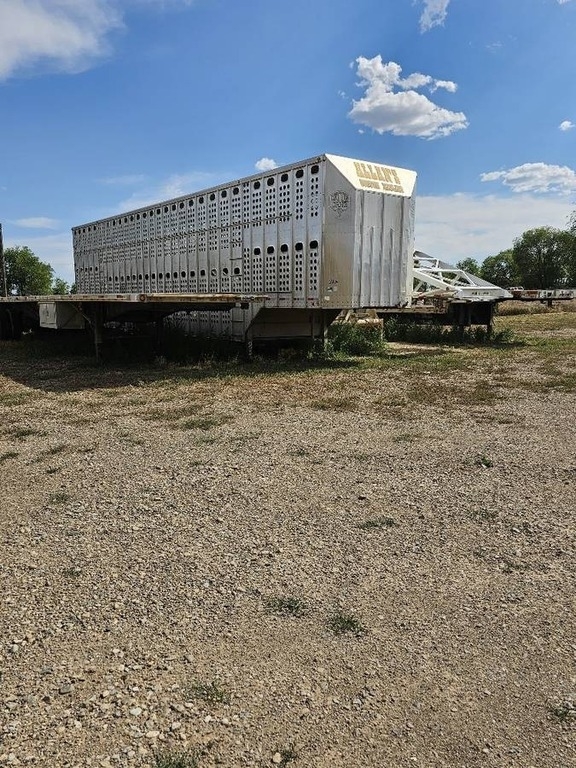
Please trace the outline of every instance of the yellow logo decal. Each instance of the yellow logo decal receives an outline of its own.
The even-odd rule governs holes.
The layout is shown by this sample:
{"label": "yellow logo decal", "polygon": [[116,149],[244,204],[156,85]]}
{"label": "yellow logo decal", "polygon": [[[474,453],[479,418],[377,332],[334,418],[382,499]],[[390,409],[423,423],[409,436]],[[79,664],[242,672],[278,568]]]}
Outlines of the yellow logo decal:
{"label": "yellow logo decal", "polygon": [[359,182],[362,187],[376,190],[403,194],[404,192],[402,184],[397,172],[394,168],[373,164],[361,162],[354,162],[355,169],[358,177]]}

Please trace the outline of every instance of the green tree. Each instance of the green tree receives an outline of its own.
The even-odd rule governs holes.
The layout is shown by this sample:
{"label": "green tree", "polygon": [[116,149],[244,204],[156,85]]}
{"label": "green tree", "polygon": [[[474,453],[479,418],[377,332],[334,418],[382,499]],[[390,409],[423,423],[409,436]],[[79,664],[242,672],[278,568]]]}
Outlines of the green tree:
{"label": "green tree", "polygon": [[27,246],[15,246],[4,250],[8,294],[25,295],[45,295],[50,293],[52,285],[53,271],[51,266],[40,261],[36,255]]}
{"label": "green tree", "polygon": [[479,277],[480,271],[480,266],[476,259],[469,257],[458,262],[456,265],[457,268],[463,270],[468,273]]}
{"label": "green tree", "polygon": [[541,227],[526,231],[514,241],[512,252],[514,261],[517,267],[521,282],[524,287],[529,289],[561,287],[566,284],[569,277],[574,241],[574,236],[569,231],[556,229],[551,227]]}
{"label": "green tree", "polygon": [[517,266],[514,259],[512,249],[508,249],[494,256],[487,257],[481,265],[479,275],[481,278],[498,286],[505,288],[520,284],[520,278],[518,272]]}
{"label": "green tree", "polygon": [[70,293],[70,286],[66,281],[61,278],[55,278],[52,286],[51,293],[55,295],[66,295]]}

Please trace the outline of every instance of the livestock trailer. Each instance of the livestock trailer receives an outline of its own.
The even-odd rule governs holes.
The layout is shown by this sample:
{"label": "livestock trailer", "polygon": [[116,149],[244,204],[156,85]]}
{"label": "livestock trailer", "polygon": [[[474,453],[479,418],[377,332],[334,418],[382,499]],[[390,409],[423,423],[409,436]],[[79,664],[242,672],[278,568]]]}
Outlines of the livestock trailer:
{"label": "livestock trailer", "polygon": [[414,214],[416,173],[410,170],[327,154],[72,228],[77,293],[81,295],[147,295],[149,307],[157,295],[172,295],[177,305],[179,296],[251,295],[251,301],[224,311],[190,310],[191,303],[182,302],[192,331],[229,336],[238,340],[319,336],[341,310],[376,307],[401,307],[410,304],[413,286]]}

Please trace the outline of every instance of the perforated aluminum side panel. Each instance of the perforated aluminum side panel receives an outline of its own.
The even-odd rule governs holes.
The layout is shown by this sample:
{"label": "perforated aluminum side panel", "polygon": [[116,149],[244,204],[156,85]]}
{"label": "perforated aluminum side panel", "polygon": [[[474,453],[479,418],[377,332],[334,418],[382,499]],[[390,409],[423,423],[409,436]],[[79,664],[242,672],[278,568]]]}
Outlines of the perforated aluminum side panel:
{"label": "perforated aluminum side panel", "polygon": [[195,194],[73,229],[76,277],[79,292],[117,292],[169,293],[174,292],[215,293],[226,292],[265,293],[271,297],[268,306],[299,307],[319,307],[319,276],[321,271],[322,199],[325,159],[319,158]]}

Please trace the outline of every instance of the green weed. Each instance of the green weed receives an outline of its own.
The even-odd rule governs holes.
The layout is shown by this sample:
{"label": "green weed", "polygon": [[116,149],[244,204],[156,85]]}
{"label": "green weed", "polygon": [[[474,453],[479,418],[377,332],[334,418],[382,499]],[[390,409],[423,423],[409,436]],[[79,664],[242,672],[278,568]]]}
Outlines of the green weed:
{"label": "green weed", "polygon": [[216,681],[213,681],[209,683],[203,683],[199,682],[192,685],[189,690],[189,694],[195,698],[200,699],[211,704],[229,704],[231,699],[230,693],[225,689]]}
{"label": "green weed", "polygon": [[346,634],[351,634],[357,637],[361,637],[367,633],[367,629],[358,618],[353,615],[338,610],[328,619],[328,627],[331,632],[339,636]]}
{"label": "green weed", "polygon": [[278,614],[284,616],[290,616],[301,617],[307,612],[308,608],[305,602],[299,598],[291,597],[275,597],[267,600],[265,604],[267,612]]}
{"label": "green weed", "polygon": [[155,754],[154,761],[154,768],[198,768],[198,753],[187,750],[183,752],[165,751]]}
{"label": "green weed", "polygon": [[377,518],[369,519],[358,524],[358,528],[362,530],[380,530],[397,526],[396,522],[393,518],[389,517],[379,517]]}
{"label": "green weed", "polygon": [[17,458],[19,454],[18,452],[14,451],[8,451],[1,454],[0,455],[0,464],[2,464],[10,460],[10,459]]}

